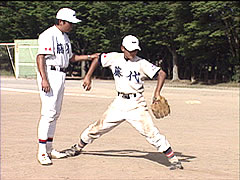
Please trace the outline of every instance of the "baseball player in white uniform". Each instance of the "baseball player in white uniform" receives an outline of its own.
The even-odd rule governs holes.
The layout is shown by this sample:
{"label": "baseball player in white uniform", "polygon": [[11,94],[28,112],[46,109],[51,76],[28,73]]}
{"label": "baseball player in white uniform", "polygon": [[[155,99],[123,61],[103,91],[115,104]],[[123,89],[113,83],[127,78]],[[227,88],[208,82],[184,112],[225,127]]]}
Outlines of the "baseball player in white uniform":
{"label": "baseball player in white uniform", "polygon": [[63,8],[58,11],[56,18],[56,24],[41,33],[38,40],[39,46],[37,58],[36,58],[38,70],[37,76],[37,80],[40,93],[41,103],[41,117],[39,121],[38,128],[38,140],[39,144],[37,158],[40,164],[45,165],[51,165],[52,163],[51,158],[61,158],[67,156],[63,153],[61,153],[52,148],[52,144],[56,127],[56,122],[60,115],[62,104],[63,97],[64,93],[64,88],[66,73],[66,69],[69,65],[69,61],[75,62],[76,61],[91,60],[95,58],[98,58],[98,54],[86,55],[74,55],[72,52],[71,44],[67,34],[65,33],[71,31],[73,23],[77,23],[82,20],[77,19],[74,10],[67,8]]}
{"label": "baseball player in white uniform", "polygon": [[79,154],[83,147],[90,143],[91,143],[102,135],[108,132],[121,123],[126,121],[132,125],[141,135],[145,136],[147,141],[154,146],[155,146],[158,151],[165,154],[168,158],[171,164],[170,169],[183,169],[181,163],[175,155],[168,141],[165,136],[161,134],[157,128],[153,123],[152,118],[148,110],[146,102],[143,95],[144,90],[143,81],[145,77],[153,78],[154,76],[158,76],[158,81],[157,86],[154,92],[154,97],[158,97],[162,88],[166,75],[166,74],[163,70],[144,59],[137,56],[137,52],[141,50],[139,46],[139,41],[135,36],[129,35],[124,37],[121,48],[123,53],[112,52],[110,53],[101,53],[98,60],[94,60],[84,80],[83,86],[88,90],[90,90],[91,79],[90,78],[98,63],[103,67],[109,67],[112,71],[115,81],[115,85],[117,93],[117,96],[100,119],[86,128],[80,136],[80,141],[64,152],[69,156],[74,156]]}

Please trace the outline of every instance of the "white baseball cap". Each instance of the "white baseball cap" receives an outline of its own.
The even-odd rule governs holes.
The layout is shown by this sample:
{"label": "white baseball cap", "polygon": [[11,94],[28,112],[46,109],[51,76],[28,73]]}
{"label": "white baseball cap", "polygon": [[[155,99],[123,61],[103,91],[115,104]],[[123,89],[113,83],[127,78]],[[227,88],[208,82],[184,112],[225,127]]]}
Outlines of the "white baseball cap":
{"label": "white baseball cap", "polygon": [[57,12],[56,19],[64,20],[69,22],[72,23],[77,23],[82,21],[76,18],[76,14],[75,11],[69,8],[63,8],[61,9]]}
{"label": "white baseball cap", "polygon": [[126,35],[128,36],[125,36],[122,42],[122,46],[124,46],[128,51],[141,50],[141,48],[139,46],[139,41],[135,36],[131,35]]}

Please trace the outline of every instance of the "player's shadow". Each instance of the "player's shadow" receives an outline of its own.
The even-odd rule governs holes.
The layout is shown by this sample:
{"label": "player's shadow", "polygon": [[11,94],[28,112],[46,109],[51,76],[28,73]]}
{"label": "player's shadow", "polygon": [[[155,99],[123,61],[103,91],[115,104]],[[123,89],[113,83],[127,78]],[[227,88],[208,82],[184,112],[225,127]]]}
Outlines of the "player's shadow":
{"label": "player's shadow", "polygon": [[[148,152],[136,150],[108,150],[104,151],[82,151],[80,155],[82,154],[85,155],[101,156],[110,157],[117,157],[130,158],[134,158],[145,159],[158,163],[166,166],[170,166],[170,163],[167,158],[163,153],[155,152]],[[175,154],[181,162],[190,162],[190,160],[195,158],[197,157],[193,156],[185,155],[179,152],[175,152]]]}

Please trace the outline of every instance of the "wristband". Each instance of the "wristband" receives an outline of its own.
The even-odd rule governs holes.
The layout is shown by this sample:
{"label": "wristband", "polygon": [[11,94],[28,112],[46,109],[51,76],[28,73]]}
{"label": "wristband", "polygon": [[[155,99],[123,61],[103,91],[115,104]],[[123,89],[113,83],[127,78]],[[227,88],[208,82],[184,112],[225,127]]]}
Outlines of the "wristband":
{"label": "wristband", "polygon": [[91,60],[92,59],[90,55],[88,55],[88,60]]}

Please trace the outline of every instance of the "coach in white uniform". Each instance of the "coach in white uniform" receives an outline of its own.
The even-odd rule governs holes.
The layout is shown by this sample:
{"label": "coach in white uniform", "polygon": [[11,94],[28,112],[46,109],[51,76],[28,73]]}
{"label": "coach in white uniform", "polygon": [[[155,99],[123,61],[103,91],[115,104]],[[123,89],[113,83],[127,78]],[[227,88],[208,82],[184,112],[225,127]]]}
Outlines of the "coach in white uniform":
{"label": "coach in white uniform", "polygon": [[77,19],[74,10],[67,8],[63,8],[58,11],[56,18],[56,24],[41,33],[38,40],[39,46],[37,58],[37,66],[38,68],[37,79],[40,92],[41,103],[41,117],[39,121],[38,128],[38,142],[39,140],[38,156],[37,157],[40,164],[44,165],[48,165],[52,164],[51,158],[60,158],[65,157],[65,154],[59,152],[52,148],[52,144],[54,136],[56,126],[56,122],[59,116],[61,111],[62,103],[64,92],[64,88],[66,73],[66,69],[69,65],[69,61],[74,62],[76,61],[91,60],[98,57],[98,54],[86,55],[74,55],[72,52],[71,44],[67,34],[65,33],[71,31],[73,23],[81,22],[81,20]]}
{"label": "coach in white uniform", "polygon": [[[158,82],[153,96],[158,98],[166,77],[166,74],[163,70],[144,59],[137,56],[137,52],[141,50],[139,46],[139,41],[135,36],[129,35],[123,39],[121,49],[123,53],[112,52],[110,53],[102,53],[99,58],[98,63],[104,67],[109,67],[113,73],[117,94],[117,96],[100,119],[86,128],[81,135],[79,143],[72,146],[72,148],[64,151],[69,156],[73,156],[79,154],[82,148],[87,144],[91,143],[102,135],[108,132],[123,122],[126,121],[132,125],[139,133],[146,137],[146,140],[155,147],[160,152],[165,154],[168,158],[171,164],[170,169],[183,169],[181,163],[175,155],[166,137],[160,133],[153,123],[152,118],[150,114],[143,94],[144,90],[143,81],[145,77],[154,78],[154,76],[158,76]],[[83,86],[88,90],[90,89],[90,78],[97,65],[97,60],[94,60],[84,80]]]}

